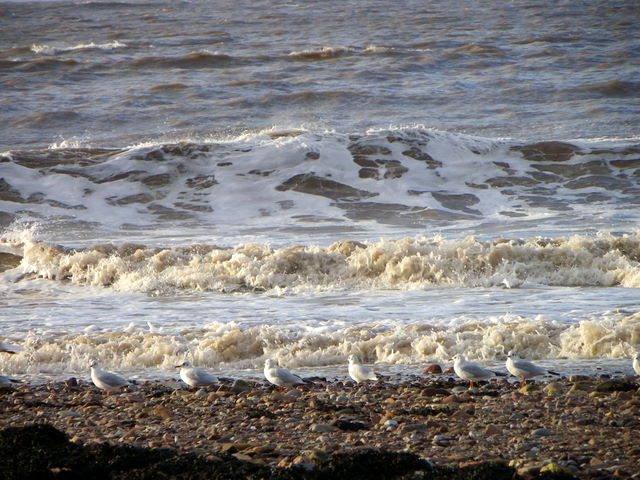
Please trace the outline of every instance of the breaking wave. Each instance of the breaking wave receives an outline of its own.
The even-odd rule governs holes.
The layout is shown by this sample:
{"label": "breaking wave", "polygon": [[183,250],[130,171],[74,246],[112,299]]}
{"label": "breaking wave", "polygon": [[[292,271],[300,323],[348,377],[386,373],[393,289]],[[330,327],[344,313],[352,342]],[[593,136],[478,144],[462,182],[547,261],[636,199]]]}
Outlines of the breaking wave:
{"label": "breaking wave", "polygon": [[294,246],[275,248],[265,244],[242,244],[225,248],[203,244],[166,248],[132,244],[101,244],[79,249],[73,249],[33,240],[16,240],[7,234],[3,239],[5,268],[18,278],[40,277],[54,281],[111,288],[122,292],[142,292],[152,295],[170,295],[182,292],[267,292],[292,293],[317,290],[422,289],[432,286],[516,288],[523,285],[567,286],[640,287],[640,232],[621,235],[603,234],[593,237],[577,235],[565,238],[500,239],[485,241],[472,237],[457,239],[418,236],[372,242],[340,241],[327,246]]}

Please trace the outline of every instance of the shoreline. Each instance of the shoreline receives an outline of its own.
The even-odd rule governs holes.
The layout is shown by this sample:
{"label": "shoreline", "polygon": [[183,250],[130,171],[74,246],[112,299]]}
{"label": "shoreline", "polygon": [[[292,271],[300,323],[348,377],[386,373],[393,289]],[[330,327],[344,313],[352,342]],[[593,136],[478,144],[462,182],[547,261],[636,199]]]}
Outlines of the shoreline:
{"label": "shoreline", "polygon": [[506,379],[483,383],[470,391],[465,383],[441,374],[400,380],[356,385],[350,382],[312,378],[313,384],[280,392],[271,386],[246,380],[223,381],[220,388],[189,390],[180,382],[146,382],[125,393],[106,395],[90,384],[70,380],[39,385],[24,385],[0,391],[0,429],[46,423],[66,433],[72,443],[90,446],[103,443],[151,449],[174,449],[181,455],[194,455],[217,462],[229,456],[267,469],[321,471],[323,462],[338,455],[371,450],[413,454],[438,466],[457,468],[497,461],[522,478],[538,478],[546,471],[565,474],[565,478],[640,478],[640,449],[636,438],[640,422],[640,392],[636,380],[630,377],[604,378],[577,376],[551,381],[530,382],[525,388]]}

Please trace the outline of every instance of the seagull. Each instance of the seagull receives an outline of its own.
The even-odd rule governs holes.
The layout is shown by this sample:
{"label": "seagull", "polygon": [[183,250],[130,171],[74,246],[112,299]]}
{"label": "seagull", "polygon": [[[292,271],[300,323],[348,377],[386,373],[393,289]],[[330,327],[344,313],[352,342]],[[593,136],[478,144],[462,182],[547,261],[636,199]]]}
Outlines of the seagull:
{"label": "seagull", "polygon": [[2,352],[10,354],[14,354],[18,351],[22,349],[21,348],[4,342],[0,342],[0,352]]}
{"label": "seagull", "polygon": [[99,363],[95,360],[93,360],[90,365],[91,373],[91,378],[94,384],[99,388],[106,391],[108,393],[119,390],[123,387],[128,386],[129,382],[120,376],[110,372],[99,369]]}
{"label": "seagull", "polygon": [[549,371],[526,360],[520,358],[516,352],[512,350],[507,353],[506,369],[513,375],[521,378],[521,383],[524,387],[528,378],[532,378],[536,376],[549,373],[555,375],[559,375],[557,372]]}
{"label": "seagull", "polygon": [[294,374],[283,368],[278,367],[276,363],[271,359],[265,360],[264,373],[265,378],[271,383],[280,387],[289,386],[301,384],[305,383],[300,376]]}
{"label": "seagull", "polygon": [[633,358],[633,368],[636,374],[639,375],[640,375],[640,352],[636,352]]}
{"label": "seagull", "polygon": [[218,384],[218,378],[201,368],[194,367],[191,362],[185,360],[182,364],[176,366],[175,368],[180,368],[180,377],[185,383],[194,388]]}
{"label": "seagull", "polygon": [[466,361],[465,356],[461,354],[457,354],[453,357],[454,363],[453,367],[456,374],[461,378],[470,381],[469,388],[473,388],[475,380],[476,381],[493,377],[495,373],[475,363]]}
{"label": "seagull", "polygon": [[158,327],[149,321],[147,321],[147,325],[149,330],[149,333],[154,334],[162,334],[163,328],[164,327]]}
{"label": "seagull", "polygon": [[369,367],[362,365],[359,357],[355,354],[351,354],[348,358],[349,364],[348,368],[349,376],[357,383],[367,380],[377,380],[377,376]]}

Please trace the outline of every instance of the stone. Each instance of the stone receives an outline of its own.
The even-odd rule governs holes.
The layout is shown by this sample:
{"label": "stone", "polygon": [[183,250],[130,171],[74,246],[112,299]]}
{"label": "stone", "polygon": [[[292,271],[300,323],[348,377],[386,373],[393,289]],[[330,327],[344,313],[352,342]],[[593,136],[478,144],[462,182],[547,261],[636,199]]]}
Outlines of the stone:
{"label": "stone", "polygon": [[428,387],[421,390],[421,395],[426,397],[441,396],[447,396],[451,395],[451,391],[444,388],[434,387]]}
{"label": "stone", "polygon": [[485,435],[489,436],[501,434],[503,430],[499,427],[493,424],[489,424],[485,429]]}
{"label": "stone", "polygon": [[435,435],[432,439],[433,444],[441,446],[445,446],[449,444],[453,439],[451,436],[442,434],[437,434],[439,435]]}
{"label": "stone", "polygon": [[585,389],[589,387],[583,384],[579,383],[574,383],[571,387],[567,392],[566,395],[570,396],[575,395],[575,396],[586,395],[587,393]]}
{"label": "stone", "polygon": [[363,422],[357,421],[350,421],[341,419],[337,419],[332,425],[343,431],[356,431],[366,429],[367,425]]}
{"label": "stone", "polygon": [[310,429],[312,432],[319,433],[329,433],[337,430],[337,427],[331,425],[325,424],[313,424]]}
{"label": "stone", "polygon": [[543,474],[547,472],[553,474],[557,474],[572,475],[573,472],[569,469],[555,462],[551,462],[540,469],[540,473]]}
{"label": "stone", "polygon": [[528,383],[520,388],[519,389],[518,391],[523,394],[528,395],[532,393],[540,390],[540,387],[537,385],[532,383]]}
{"label": "stone", "polygon": [[623,379],[611,379],[606,381],[605,381],[598,384],[595,389],[598,392],[605,392],[626,391],[630,391],[637,390],[638,386],[631,382],[627,381]]}
{"label": "stone", "polygon": [[425,432],[429,430],[429,428],[426,424],[422,423],[416,423],[414,424],[405,424],[401,429],[401,433],[403,434],[411,432]]}
{"label": "stone", "polygon": [[442,367],[438,364],[432,364],[428,366],[420,373],[426,374],[429,373],[438,374],[442,374],[443,372]]}
{"label": "stone", "polygon": [[543,391],[549,396],[557,396],[562,394],[562,388],[559,384],[558,382],[551,382],[543,388]]}
{"label": "stone", "polygon": [[544,428],[539,428],[532,431],[531,434],[532,436],[536,436],[540,437],[545,436],[549,436],[552,434],[551,433],[548,429],[543,427]]}
{"label": "stone", "polygon": [[234,393],[239,393],[248,392],[252,390],[252,386],[246,381],[241,379],[235,379],[230,389],[230,391]]}

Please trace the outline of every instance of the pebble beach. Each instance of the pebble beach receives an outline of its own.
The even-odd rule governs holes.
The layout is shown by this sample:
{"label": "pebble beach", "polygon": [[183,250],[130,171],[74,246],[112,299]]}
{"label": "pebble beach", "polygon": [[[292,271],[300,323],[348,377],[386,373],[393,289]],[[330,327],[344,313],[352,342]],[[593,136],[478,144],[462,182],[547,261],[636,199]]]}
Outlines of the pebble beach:
{"label": "pebble beach", "polygon": [[[105,394],[88,383],[74,379],[38,385],[23,385],[0,392],[0,430],[46,423],[65,433],[72,443],[84,445],[107,444],[154,449],[173,449],[179,454],[193,454],[214,465],[233,460],[253,465],[272,479],[275,472],[299,472],[305,479],[334,455],[368,451],[409,453],[434,465],[462,469],[491,462],[512,472],[512,478],[640,478],[640,445],[636,442],[640,421],[640,391],[635,379],[579,376],[549,381],[530,382],[524,386],[504,378],[479,384],[475,389],[446,373],[384,378],[378,382],[355,384],[347,381],[309,378],[304,386],[281,390],[258,380],[221,379],[221,386],[190,390],[176,380],[137,384],[121,393]],[[498,478],[489,474],[475,478]],[[368,478],[378,478],[373,470]],[[454,474],[451,478],[468,478]]]}

